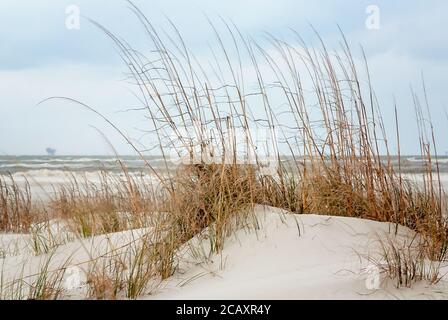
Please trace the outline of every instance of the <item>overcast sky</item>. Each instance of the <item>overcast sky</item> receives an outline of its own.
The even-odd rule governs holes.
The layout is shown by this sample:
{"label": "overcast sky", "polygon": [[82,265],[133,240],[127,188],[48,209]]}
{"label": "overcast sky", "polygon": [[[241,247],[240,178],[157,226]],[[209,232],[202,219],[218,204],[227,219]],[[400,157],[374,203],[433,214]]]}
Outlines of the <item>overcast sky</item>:
{"label": "overcast sky", "polygon": [[[122,113],[118,111],[134,106],[138,103],[122,80],[125,69],[109,39],[86,20],[81,20],[80,30],[67,30],[66,25],[66,6],[77,5],[83,15],[98,21],[134,44],[144,46],[147,41],[135,17],[127,8],[126,2],[122,0],[57,1],[51,0],[1,0],[0,5],[0,155],[42,154],[49,145],[56,148],[59,154],[108,154],[112,151],[102,137],[92,126],[97,127],[106,134],[120,153],[129,154],[131,150],[122,139],[99,118],[85,110],[66,103],[54,102],[36,106],[39,101],[51,96],[69,96],[94,106],[117,123],[130,136],[138,138],[140,132],[135,128],[144,128],[146,120],[131,113]],[[414,154],[419,152],[410,89],[412,85],[418,92],[421,87],[421,72],[424,73],[429,96],[431,111],[439,143],[439,153],[448,152],[448,120],[444,112],[448,107],[447,91],[448,69],[448,38],[445,24],[448,5],[447,0],[407,1],[373,0],[369,1],[325,0],[316,1],[294,0],[147,0],[135,0],[135,2],[155,25],[166,26],[165,15],[174,21],[193,50],[199,51],[213,37],[203,14],[212,18],[220,15],[234,21],[244,34],[256,37],[267,31],[279,37],[288,34],[290,28],[297,30],[306,39],[312,39],[313,33],[308,24],[313,25],[330,44],[338,39],[338,23],[355,49],[361,45],[365,48],[375,86],[387,124],[393,123],[393,96],[398,101],[403,153]],[[375,4],[380,10],[379,30],[369,30],[365,24],[368,15],[365,8]]]}

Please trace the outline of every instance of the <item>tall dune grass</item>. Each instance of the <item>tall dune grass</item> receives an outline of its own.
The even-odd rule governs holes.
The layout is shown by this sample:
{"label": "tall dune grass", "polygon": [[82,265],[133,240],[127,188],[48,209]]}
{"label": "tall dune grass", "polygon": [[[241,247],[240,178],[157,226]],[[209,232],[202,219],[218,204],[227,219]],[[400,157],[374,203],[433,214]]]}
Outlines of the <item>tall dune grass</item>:
{"label": "tall dune grass", "polygon": [[38,216],[37,211],[37,207],[33,205],[32,200],[29,183],[26,180],[24,186],[21,186],[17,183],[12,175],[6,176],[0,175],[0,231],[5,231],[24,232],[28,231],[31,224]]}
{"label": "tall dune grass", "polygon": [[[153,49],[150,54],[145,55],[98,24],[93,22],[113,40],[129,70],[129,76],[138,87],[141,102],[150,119],[150,129],[160,142],[160,151],[164,156],[174,152],[187,155],[187,160],[198,170],[185,172],[182,185],[175,186],[175,177],[165,186],[171,198],[176,199],[189,190],[188,183],[198,183],[188,199],[196,200],[201,188],[218,179],[217,199],[223,199],[230,185],[243,181],[249,182],[235,194],[234,203],[266,203],[303,213],[317,213],[358,217],[401,224],[420,233],[427,239],[428,253],[433,258],[444,257],[447,241],[445,198],[437,169],[437,157],[433,127],[427,127],[422,105],[415,94],[414,99],[420,133],[419,142],[427,167],[423,189],[418,190],[404,180],[393,166],[386,130],[370,79],[368,65],[362,51],[362,59],[357,63],[352,55],[349,43],[341,32],[341,44],[337,51],[330,51],[317,33],[318,45],[307,46],[297,33],[295,41],[287,42],[269,35],[263,45],[243,36],[234,25],[222,21],[226,33],[219,33],[216,25],[209,23],[215,32],[217,45],[212,50],[215,61],[200,62],[189,49],[175,25],[171,23],[172,33],[159,32],[136,6],[130,3],[131,9],[141,22]],[[266,129],[273,134],[273,153],[269,159],[276,162],[277,172],[269,177],[255,174],[249,170],[241,170],[241,159],[253,158],[255,162],[242,162],[247,167],[259,171],[266,156],[258,153],[259,148],[254,141],[254,131]],[[213,215],[210,211],[223,212],[219,206],[207,209],[211,195],[206,195],[196,210],[199,225]],[[280,161],[285,154],[296,160],[287,167]],[[359,80],[360,68],[368,76],[365,81]],[[290,122],[285,124],[281,114],[286,114]],[[397,119],[397,141],[400,139]],[[251,68],[243,68],[244,61]],[[229,134],[238,130],[238,136]]]}
{"label": "tall dune grass", "polygon": [[[74,179],[72,184],[61,188],[51,203],[52,214],[69,220],[80,235],[85,237],[135,228],[150,227],[153,233],[152,242],[144,248],[147,253],[137,262],[138,270],[145,271],[136,286],[122,284],[116,269],[108,276],[104,269],[93,269],[90,278],[92,296],[116,298],[118,289],[128,288],[127,296],[133,298],[145,291],[144,287],[150,277],[168,278],[176,268],[176,251],[194,236],[206,232],[213,252],[219,252],[224,247],[226,238],[236,230],[250,224],[253,205],[262,204],[280,207],[299,214],[313,213],[363,218],[406,226],[421,235],[421,253],[425,258],[442,261],[447,259],[448,235],[445,195],[440,183],[433,127],[427,127],[422,105],[415,95],[414,100],[420,133],[419,142],[427,167],[423,188],[418,188],[403,179],[400,170],[393,166],[391,148],[370,77],[366,59],[354,59],[348,42],[341,32],[341,46],[332,52],[316,33],[317,45],[309,46],[296,33],[290,43],[267,34],[265,41],[259,43],[243,35],[233,24],[221,21],[226,32],[220,32],[215,24],[209,23],[216,36],[216,44],[212,49],[213,61],[200,61],[188,47],[179,30],[170,22],[171,32],[158,31],[138,8],[130,2],[130,8],[141,23],[152,50],[147,53],[141,52],[96,22],[91,22],[109,36],[117,47],[127,68],[129,78],[136,86],[143,111],[149,119],[147,131],[157,138],[159,151],[164,156],[166,169],[162,177],[143,156],[144,150],[139,149],[111,122],[93,108],[73,99],[62,98],[77,103],[101,116],[120,133],[145,160],[149,170],[160,179],[156,182],[139,182],[130,177],[124,168],[125,180],[102,179],[100,187]],[[10,199],[23,198],[16,188],[11,198],[9,189],[1,187],[2,220],[0,226],[8,226],[13,218],[15,226],[25,225],[29,205],[18,205]],[[255,136],[261,131],[271,138],[258,145]],[[399,117],[396,109],[396,140],[400,142]],[[391,258],[389,271],[396,272],[396,259]],[[183,158],[183,163],[174,170],[172,161]],[[360,80],[360,73],[366,74],[367,80]],[[266,165],[276,169],[266,173]],[[123,266],[117,261],[106,265]],[[20,203],[28,204],[26,196]],[[419,273],[418,279],[426,278]]]}
{"label": "tall dune grass", "polygon": [[70,182],[60,187],[49,203],[53,217],[59,217],[68,220],[74,231],[83,237],[89,237],[94,235],[110,233],[131,229],[146,227],[150,218],[150,213],[154,212],[157,192],[152,189],[153,185],[145,182],[143,177],[133,177],[125,170],[125,177],[118,177],[105,172],[100,173],[100,183],[92,183],[85,177],[81,179],[71,175]]}

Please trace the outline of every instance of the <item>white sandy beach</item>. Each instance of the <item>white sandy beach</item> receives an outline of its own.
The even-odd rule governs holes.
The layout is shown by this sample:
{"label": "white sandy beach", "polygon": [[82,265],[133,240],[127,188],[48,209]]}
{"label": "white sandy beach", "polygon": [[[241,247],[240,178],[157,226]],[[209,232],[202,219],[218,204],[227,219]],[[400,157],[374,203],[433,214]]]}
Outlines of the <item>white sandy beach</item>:
{"label": "white sandy beach", "polygon": [[[372,266],[366,258],[378,256],[378,237],[384,237],[392,229],[389,224],[353,218],[312,215],[294,215],[275,208],[257,206],[255,214],[260,226],[257,231],[241,230],[228,240],[221,254],[206,258],[192,257],[187,245],[179,253],[180,265],[176,272],[150,293],[140,298],[147,299],[437,299],[448,298],[448,278],[434,286],[422,281],[411,288],[395,289],[393,281],[380,274],[380,286],[372,290],[366,283],[371,277]],[[66,243],[57,248],[51,261],[51,269],[56,269],[64,264],[68,268],[64,275],[65,298],[84,298],[86,289],[84,272],[90,267],[88,261],[104,255],[114,248],[119,252],[124,244],[138,242],[140,237],[150,230],[139,229],[80,240],[70,236],[61,224],[53,222],[53,228]],[[25,277],[37,272],[50,255],[44,254],[35,256],[30,248],[30,240],[28,236],[5,234],[0,236],[0,243],[3,284],[21,275]],[[412,236],[412,231],[400,227],[398,238]],[[73,270],[79,273],[79,281],[73,286]],[[199,242],[198,238],[193,238],[192,242]],[[203,248],[207,248],[207,240],[205,240]]]}

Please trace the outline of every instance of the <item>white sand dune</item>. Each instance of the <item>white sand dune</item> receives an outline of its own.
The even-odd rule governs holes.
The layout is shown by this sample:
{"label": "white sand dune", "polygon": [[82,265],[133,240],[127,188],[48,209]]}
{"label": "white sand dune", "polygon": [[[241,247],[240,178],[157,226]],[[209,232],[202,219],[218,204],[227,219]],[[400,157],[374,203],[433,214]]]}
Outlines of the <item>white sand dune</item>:
{"label": "white sand dune", "polygon": [[[178,273],[170,279],[160,293],[148,298],[165,299],[386,299],[397,299],[424,298],[429,299],[448,298],[448,284],[444,282],[431,286],[423,282],[410,289],[395,289],[393,285],[383,278],[380,290],[368,290],[365,283],[367,276],[364,271],[368,266],[367,261],[359,257],[378,254],[378,238],[389,232],[389,224],[359,219],[313,215],[290,215],[278,209],[258,207],[256,213],[262,226],[256,234],[239,231],[234,238],[228,240],[222,254],[213,256],[210,263],[198,265],[191,264],[183,266],[184,273]],[[411,232],[402,227],[398,235],[402,237],[408,236]],[[300,228],[300,236],[297,225],[297,221]],[[182,287],[178,284],[188,283]]]}
{"label": "white sand dune", "polygon": [[[387,281],[385,275],[381,275],[382,280],[379,289],[371,290],[366,287],[366,270],[370,268],[366,256],[378,256],[378,238],[386,236],[392,228],[389,224],[359,219],[313,215],[290,215],[279,209],[257,206],[255,214],[260,225],[257,231],[242,229],[228,239],[221,254],[212,256],[207,259],[193,257],[187,245],[179,252],[180,260],[179,268],[173,276],[163,282],[159,289],[150,295],[142,296],[143,299],[441,299],[448,298],[448,283],[444,280],[435,285],[430,285],[425,282],[417,283],[410,289],[406,288],[396,289],[392,280]],[[52,268],[70,259],[69,265],[78,265],[85,271],[88,266],[82,263],[103,254],[126,243],[134,241],[147,231],[142,229],[95,237],[91,239],[74,240],[58,247],[52,261]],[[22,235],[0,235],[0,250],[10,253],[0,257],[0,263],[4,279],[11,279],[21,267],[25,275],[35,273],[49,255],[32,256],[31,251],[24,248],[27,241]],[[82,298],[83,288],[66,292],[66,298]],[[398,237],[412,236],[412,231],[400,227]],[[203,248],[207,248],[208,241],[197,238],[191,242],[203,243]],[[3,250],[14,246],[15,250]]]}

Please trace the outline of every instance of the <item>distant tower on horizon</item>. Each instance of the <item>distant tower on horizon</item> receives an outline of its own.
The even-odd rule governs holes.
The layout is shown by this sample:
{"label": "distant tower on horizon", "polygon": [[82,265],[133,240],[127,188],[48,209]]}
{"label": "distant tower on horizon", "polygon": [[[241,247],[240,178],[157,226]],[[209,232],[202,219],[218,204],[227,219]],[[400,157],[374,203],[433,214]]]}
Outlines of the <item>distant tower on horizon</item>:
{"label": "distant tower on horizon", "polygon": [[56,149],[54,149],[49,147],[47,148],[46,149],[47,155],[50,156],[54,156],[56,153]]}

